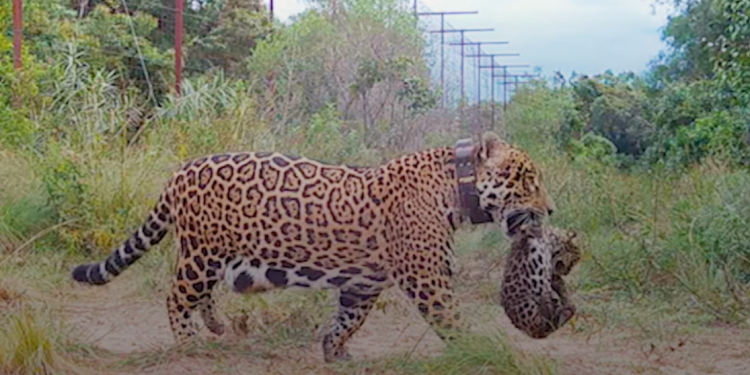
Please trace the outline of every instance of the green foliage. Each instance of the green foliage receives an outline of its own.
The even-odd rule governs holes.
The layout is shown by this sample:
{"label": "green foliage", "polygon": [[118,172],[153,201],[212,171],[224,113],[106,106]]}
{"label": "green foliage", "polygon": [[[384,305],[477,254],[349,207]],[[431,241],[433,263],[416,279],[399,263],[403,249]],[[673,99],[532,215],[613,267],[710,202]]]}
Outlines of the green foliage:
{"label": "green foliage", "polygon": [[[566,143],[579,138],[583,141],[583,136],[589,134],[604,138],[614,145],[617,153],[622,155],[621,159],[639,158],[650,145],[654,128],[653,124],[648,120],[650,110],[647,97],[637,89],[638,82],[634,83],[629,82],[630,77],[626,76],[616,77],[609,73],[590,78],[582,77],[571,84],[571,95],[574,104],[570,107],[566,107],[562,124],[557,136],[558,142],[567,147]],[[570,151],[580,150],[579,146]],[[589,141],[595,139],[590,137]]]}
{"label": "green foliage", "polygon": [[249,60],[249,71],[253,81],[253,91],[265,108],[264,119],[277,129],[295,129],[309,123],[314,115],[321,112],[333,102],[348,128],[361,127],[367,147],[396,149],[403,146],[409,138],[393,136],[426,121],[425,116],[436,103],[435,95],[429,87],[428,70],[423,59],[424,40],[405,1],[397,0],[315,1],[312,9],[300,15],[291,25],[277,30],[268,38],[258,42],[255,51]]}
{"label": "green foliage", "polygon": [[689,1],[675,0],[675,7],[680,12],[670,18],[663,32],[663,38],[670,48],[662,54],[653,69],[653,73],[660,79],[668,82],[681,81],[691,81],[710,79],[714,76],[713,65],[711,61],[712,52],[706,48],[706,43],[716,39],[726,25],[726,21],[720,13],[716,13],[713,0]]}
{"label": "green foliage", "polygon": [[186,70],[190,72],[201,72],[209,69],[220,68],[226,75],[245,75],[247,71],[247,57],[253,53],[253,49],[259,40],[268,36],[272,30],[272,25],[266,13],[261,11],[260,4],[257,0],[222,0],[208,3],[201,13],[217,14],[211,23],[211,27],[207,32],[202,29],[200,33],[190,32],[190,42],[187,49]]}
{"label": "green foliage", "polygon": [[643,110],[642,101],[632,96],[601,95],[591,104],[591,129],[594,133],[602,135],[612,142],[620,153],[637,157],[643,153],[647,146],[647,141],[652,130],[652,125],[641,116]]}
{"label": "green foliage", "polygon": [[110,8],[101,4],[94,8],[83,21],[76,22],[73,36],[64,42],[74,44],[92,71],[118,72],[117,79],[126,81],[117,83],[118,87],[136,86],[147,98],[160,99],[169,89],[168,84],[171,80],[172,59],[170,54],[153,46],[148,37],[157,27],[157,19],[147,13],[137,12],[132,16],[124,13],[112,13]]}
{"label": "green foliage", "polygon": [[439,97],[425,82],[422,78],[414,77],[404,79],[403,84],[404,87],[398,92],[398,98],[409,103],[407,107],[410,112],[417,114],[421,114],[434,108],[437,104]]}
{"label": "green foliage", "polygon": [[668,140],[665,145],[672,154],[670,159],[685,160],[696,162],[707,156],[714,156],[731,162],[735,161],[745,164],[749,161],[748,159],[750,148],[747,142],[748,125],[746,116],[740,117],[729,111],[721,111],[708,114],[696,120],[693,127],[682,127],[677,130],[676,136]]}
{"label": "green foliage", "polygon": [[750,147],[747,120],[747,111],[741,107],[732,105],[733,97],[725,92],[723,83],[713,80],[699,80],[688,82],[664,82],[663,88],[655,89],[647,85],[645,79],[604,74],[590,78],[584,76],[561,90],[568,93],[572,103],[563,107],[563,117],[560,127],[555,134],[559,145],[573,153],[580,151],[579,144],[583,136],[589,133],[606,138],[616,147],[618,163],[623,166],[633,165],[635,161],[645,164],[665,163],[672,168],[698,162],[709,157],[719,158],[737,165],[745,165]]}
{"label": "green foliage", "polygon": [[735,94],[736,102],[744,106],[750,105],[750,47],[750,1],[744,0],[714,0],[712,8],[724,21],[720,34],[708,44],[709,49],[713,54],[714,69],[722,81],[726,83]]}
{"label": "green foliage", "polygon": [[55,220],[54,211],[48,204],[47,197],[36,173],[30,173],[33,169],[25,157],[10,152],[0,151],[0,182],[0,250],[5,248],[10,249],[21,244],[23,240],[53,224]]}
{"label": "green foliage", "polygon": [[[0,143],[6,141],[16,145],[23,141],[29,141],[29,134],[34,128],[22,117],[28,117],[34,111],[38,110],[49,102],[41,94],[43,83],[53,79],[53,72],[32,53],[33,49],[24,44],[20,55],[25,68],[21,71],[16,71],[13,60],[11,2],[4,2],[0,7],[0,31],[4,34],[0,38],[0,112],[7,116],[0,117]],[[31,15],[35,14],[36,7],[32,5],[29,11]]]}
{"label": "green foliage", "polygon": [[352,163],[361,163],[370,164],[374,158],[373,153],[363,152],[363,139],[360,132],[355,129],[348,129],[341,123],[340,116],[333,105],[328,105],[320,112],[313,115],[308,125],[298,127],[294,130],[297,140],[293,152],[315,159],[335,164]]}
{"label": "green foliage", "polygon": [[570,92],[573,105],[564,107],[564,118],[556,137],[561,146],[570,151],[570,143],[588,132],[607,138],[615,145],[622,165],[632,165],[633,159],[649,165],[661,163],[673,168],[699,162],[707,158],[718,158],[736,165],[746,165],[750,149],[747,110],[749,104],[747,90],[750,85],[747,47],[750,43],[750,28],[747,16],[750,6],[745,0],[674,0],[678,14],[670,18],[663,36],[669,47],[652,65],[651,71],[643,77],[625,75],[613,76],[610,72],[590,78],[571,79],[571,85],[561,90]]}
{"label": "green foliage", "polygon": [[86,205],[86,197],[89,193],[88,188],[85,182],[87,177],[80,164],[80,159],[57,143],[50,142],[45,157],[44,164],[40,165],[43,185],[49,198],[49,202],[55,213],[63,220],[75,218],[77,213],[89,209]]}
{"label": "green foliage", "polygon": [[575,160],[582,161],[593,161],[608,165],[613,165],[616,161],[617,146],[610,141],[609,139],[595,134],[596,133],[587,132],[582,136],[580,140],[573,140],[572,143],[573,150],[572,150]]}
{"label": "green foliage", "polygon": [[32,144],[35,138],[36,128],[35,124],[31,121],[22,113],[7,106],[0,106],[0,144],[10,145],[8,146],[18,147]]}

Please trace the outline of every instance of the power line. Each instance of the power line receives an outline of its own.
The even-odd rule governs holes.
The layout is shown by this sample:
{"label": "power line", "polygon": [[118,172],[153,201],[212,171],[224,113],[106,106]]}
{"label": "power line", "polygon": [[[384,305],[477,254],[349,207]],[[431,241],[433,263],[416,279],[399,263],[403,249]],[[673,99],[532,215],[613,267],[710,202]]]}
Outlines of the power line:
{"label": "power line", "polygon": [[510,42],[504,41],[486,41],[484,42],[473,42],[465,43],[465,45],[476,45],[477,51],[477,55],[468,55],[465,57],[477,57],[477,104],[481,107],[481,67],[480,69],[481,61],[481,56],[483,56],[481,50],[481,45],[496,45],[507,44]]}
{"label": "power line", "polygon": [[184,0],[175,0],[177,8],[175,18],[175,91],[177,96],[180,96],[181,92],[182,68],[182,47],[183,25],[183,14]]}
{"label": "power line", "polygon": [[[491,69],[491,99],[492,105],[491,124],[494,129],[495,121],[495,78],[500,77],[495,74],[495,68],[502,68],[504,72],[504,76],[507,76],[507,68],[512,67],[527,67],[530,65],[524,64],[513,64],[499,65],[495,64],[495,57],[501,56],[512,55],[520,55],[516,53],[512,54],[490,54],[482,55],[481,53],[478,55],[489,57],[491,58],[491,65],[487,66],[478,65],[478,69]],[[504,112],[506,108],[506,83],[504,83],[503,88],[504,97],[503,104]]]}
{"label": "power line", "polygon": [[464,106],[464,98],[465,94],[464,85],[464,70],[465,46],[471,42],[466,42],[465,37],[465,33],[470,32],[487,32],[494,31],[494,28],[477,28],[475,29],[464,29],[446,30],[443,32],[456,32],[460,33],[461,37],[461,42],[455,45],[461,46],[461,80],[460,78],[461,86],[461,105]]}
{"label": "power line", "polygon": [[21,50],[22,45],[23,23],[23,7],[22,0],[13,0],[13,30],[14,66],[17,71],[20,71],[22,67],[22,63]]}
{"label": "power line", "polygon": [[[430,16],[439,15],[441,19],[441,25],[439,30],[429,31],[432,33],[440,33],[441,39],[440,43],[441,55],[441,71],[440,73],[441,87],[443,91],[442,96],[442,107],[445,107],[445,95],[444,66],[444,50],[445,40],[444,42],[445,33],[454,31],[445,29],[445,15],[471,15],[479,13],[476,11],[454,11],[452,12],[431,12],[415,13],[419,16]],[[416,12],[416,7],[417,1],[415,0],[414,4]]]}

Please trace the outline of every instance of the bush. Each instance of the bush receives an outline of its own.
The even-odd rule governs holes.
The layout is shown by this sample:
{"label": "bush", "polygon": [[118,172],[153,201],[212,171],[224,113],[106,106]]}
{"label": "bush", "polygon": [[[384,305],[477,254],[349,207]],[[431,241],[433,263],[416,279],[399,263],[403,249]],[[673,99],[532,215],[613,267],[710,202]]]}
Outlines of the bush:
{"label": "bush", "polygon": [[616,147],[617,153],[632,159],[638,159],[650,145],[653,131],[653,124],[648,119],[649,109],[646,104],[647,100],[644,94],[634,89],[634,85],[628,82],[629,76],[615,77],[609,73],[591,78],[585,77],[579,78],[572,86],[571,93],[574,106],[566,109],[558,140],[563,146],[572,139],[580,139],[584,134],[591,133],[606,138]]}
{"label": "bush", "polygon": [[563,107],[563,116],[560,127],[555,136],[558,145],[569,152],[578,152],[580,141],[584,135],[590,133],[607,139],[616,147],[620,166],[632,166],[636,160],[647,166],[663,162],[672,169],[701,161],[710,157],[719,158],[740,165],[745,165],[750,151],[750,120],[745,109],[731,106],[731,96],[724,92],[721,84],[714,81],[702,80],[686,83],[682,82],[670,83],[660,88],[649,87],[643,78],[635,78],[625,75],[614,77],[610,73],[590,78],[584,77],[577,80],[568,88],[559,89],[570,96],[571,104]]}
{"label": "bush", "polygon": [[573,149],[571,153],[574,159],[581,162],[592,161],[608,165],[614,165],[618,159],[616,159],[617,147],[608,139],[590,132],[589,132],[582,136],[580,140],[573,140],[571,145]]}
{"label": "bush", "polygon": [[590,129],[594,134],[598,134],[606,138],[615,146],[618,153],[638,158],[647,148],[653,125],[640,116],[640,104],[635,98],[629,97],[623,98],[611,95],[603,95],[594,100],[591,106],[591,120]]}

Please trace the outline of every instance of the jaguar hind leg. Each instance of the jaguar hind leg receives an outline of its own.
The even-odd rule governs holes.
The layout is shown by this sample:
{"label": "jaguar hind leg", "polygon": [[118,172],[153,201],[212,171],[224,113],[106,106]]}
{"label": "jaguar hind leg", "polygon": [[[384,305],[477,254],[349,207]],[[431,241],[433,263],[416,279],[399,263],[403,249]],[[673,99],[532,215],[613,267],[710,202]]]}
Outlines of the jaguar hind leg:
{"label": "jaguar hind leg", "polygon": [[168,313],[170,324],[175,340],[179,345],[187,342],[197,334],[197,326],[191,318],[194,310],[197,305],[197,299],[193,300],[196,296],[187,295],[185,285],[179,285],[176,281],[172,283],[171,292],[167,300]]}
{"label": "jaguar hind leg", "polygon": [[206,327],[213,333],[217,335],[222,335],[225,331],[225,325],[221,319],[217,316],[215,301],[209,289],[198,295],[186,292],[188,288],[176,281],[172,285],[172,292],[167,300],[168,313],[170,321],[171,328],[178,343],[184,343],[197,334],[198,329],[196,324],[193,320],[193,315],[196,309],[199,311]]}
{"label": "jaguar hind leg", "polygon": [[211,262],[196,256],[188,259],[181,257],[178,261],[175,277],[172,282],[171,293],[167,300],[168,312],[171,326],[175,339],[179,343],[185,342],[197,334],[197,326],[192,319],[195,309],[199,311],[206,327],[216,335],[222,335],[225,331],[225,325],[217,315],[215,301],[212,293],[219,280],[220,269],[214,266],[218,262]]}
{"label": "jaguar hind leg", "polygon": [[332,321],[326,335],[324,336],[322,344],[325,361],[330,363],[336,361],[347,360],[351,357],[345,347],[347,341],[361,326],[374,305],[382,289],[364,292],[345,289],[340,290],[338,310],[336,315]]}

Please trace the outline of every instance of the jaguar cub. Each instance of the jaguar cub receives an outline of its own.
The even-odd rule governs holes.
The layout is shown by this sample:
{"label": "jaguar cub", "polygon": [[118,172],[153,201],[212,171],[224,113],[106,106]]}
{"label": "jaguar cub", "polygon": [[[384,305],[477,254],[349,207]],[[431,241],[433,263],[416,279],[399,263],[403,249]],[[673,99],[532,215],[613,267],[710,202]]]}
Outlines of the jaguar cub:
{"label": "jaguar cub", "polygon": [[506,260],[501,291],[501,303],[512,324],[532,338],[545,338],[568,322],[576,312],[576,308],[569,300],[562,276],[568,275],[580,259],[580,250],[575,241],[576,233],[549,226],[539,226],[535,225],[521,229],[513,236],[511,250]]}

